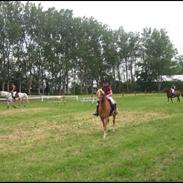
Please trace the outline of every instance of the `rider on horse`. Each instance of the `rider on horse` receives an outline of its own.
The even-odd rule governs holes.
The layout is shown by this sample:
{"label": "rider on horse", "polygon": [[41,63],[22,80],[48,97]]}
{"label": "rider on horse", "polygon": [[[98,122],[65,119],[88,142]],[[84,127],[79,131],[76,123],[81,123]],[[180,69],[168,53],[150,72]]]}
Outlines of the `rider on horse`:
{"label": "rider on horse", "polygon": [[[15,100],[16,97],[18,97],[18,93],[16,89],[16,87],[14,83],[11,84],[11,88],[10,92],[14,100]],[[15,91],[15,95],[14,93]]]}
{"label": "rider on horse", "polygon": [[176,95],[175,91],[176,89],[174,84],[170,89],[171,89],[172,96],[175,96]]}
{"label": "rider on horse", "polygon": [[[103,83],[103,87],[101,89],[104,91],[105,95],[108,99],[111,105],[112,109],[112,111],[114,111],[117,115],[116,104],[116,103],[112,97],[112,87],[107,80],[104,80]],[[99,115],[98,112],[99,105],[99,101],[97,101],[96,110],[95,114],[94,112],[93,115],[98,116]]]}

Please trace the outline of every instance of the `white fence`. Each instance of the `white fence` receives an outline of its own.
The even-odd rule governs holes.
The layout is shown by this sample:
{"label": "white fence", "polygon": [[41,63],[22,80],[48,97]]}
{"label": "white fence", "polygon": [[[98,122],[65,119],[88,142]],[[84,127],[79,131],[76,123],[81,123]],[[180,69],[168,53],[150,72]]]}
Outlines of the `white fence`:
{"label": "white fence", "polygon": [[43,103],[43,101],[52,100],[57,99],[55,100],[64,101],[66,99],[70,99],[78,101],[78,96],[74,95],[60,95],[58,96],[29,96],[29,100],[41,100]]}
{"label": "white fence", "polygon": [[[92,102],[92,103],[96,102],[97,98],[93,96],[80,96],[80,97],[76,95],[63,95],[53,96],[41,95],[39,96],[28,96],[28,98],[30,101],[33,100],[31,101],[35,100],[42,101],[55,100],[62,102],[62,101],[73,100],[84,102]],[[5,103],[6,99],[4,98],[0,98],[0,103],[2,100],[2,102],[4,101]]]}
{"label": "white fence", "polygon": [[82,102],[92,102],[93,103],[97,101],[97,98],[95,97],[90,96],[92,97],[80,97],[79,101],[80,100]]}
{"label": "white fence", "polygon": [[[78,101],[79,99],[79,97],[75,95],[63,95],[65,96],[61,95],[57,96],[51,96],[42,95],[38,96],[28,96],[28,99],[31,100],[39,100],[43,102],[44,101],[46,101],[52,99],[53,100],[54,99],[58,100],[63,101],[66,99],[73,99]],[[0,98],[0,101],[6,101],[6,99],[4,98]]]}

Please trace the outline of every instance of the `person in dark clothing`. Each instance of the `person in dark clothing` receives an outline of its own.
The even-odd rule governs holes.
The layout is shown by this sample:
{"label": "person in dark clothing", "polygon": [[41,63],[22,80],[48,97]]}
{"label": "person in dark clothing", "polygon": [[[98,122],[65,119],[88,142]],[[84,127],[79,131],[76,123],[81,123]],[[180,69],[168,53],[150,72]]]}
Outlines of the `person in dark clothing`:
{"label": "person in dark clothing", "polygon": [[10,92],[14,100],[18,97],[18,93],[16,89],[16,85],[13,83],[12,83],[10,88]]}

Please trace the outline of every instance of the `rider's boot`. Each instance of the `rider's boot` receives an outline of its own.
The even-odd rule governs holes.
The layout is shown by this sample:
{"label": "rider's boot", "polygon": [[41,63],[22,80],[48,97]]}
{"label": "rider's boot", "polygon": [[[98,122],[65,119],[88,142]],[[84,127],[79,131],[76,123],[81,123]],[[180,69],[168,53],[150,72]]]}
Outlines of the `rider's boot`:
{"label": "rider's boot", "polygon": [[115,103],[114,106],[114,113],[117,114],[118,114],[117,109],[117,107]]}

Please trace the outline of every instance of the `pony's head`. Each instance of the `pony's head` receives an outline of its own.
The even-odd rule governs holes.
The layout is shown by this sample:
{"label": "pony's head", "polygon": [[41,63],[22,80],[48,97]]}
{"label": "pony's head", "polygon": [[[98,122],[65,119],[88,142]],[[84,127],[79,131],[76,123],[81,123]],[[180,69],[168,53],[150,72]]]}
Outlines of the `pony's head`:
{"label": "pony's head", "polygon": [[100,101],[104,98],[105,94],[103,90],[101,89],[99,89],[96,93],[97,98],[98,96],[99,101]]}

